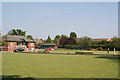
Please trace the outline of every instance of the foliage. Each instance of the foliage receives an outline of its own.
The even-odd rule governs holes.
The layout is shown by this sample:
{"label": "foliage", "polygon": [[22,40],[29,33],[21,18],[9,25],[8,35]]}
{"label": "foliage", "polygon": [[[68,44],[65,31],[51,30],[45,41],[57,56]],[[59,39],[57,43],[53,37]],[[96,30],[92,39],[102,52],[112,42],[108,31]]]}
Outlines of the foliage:
{"label": "foliage", "polygon": [[27,38],[31,39],[32,41],[33,39],[32,35],[27,35]]}
{"label": "foliage", "polygon": [[75,32],[71,32],[70,34],[70,38],[77,38],[77,36]]}
{"label": "foliage", "polygon": [[43,39],[39,39],[42,41],[43,43]]}
{"label": "foliage", "polygon": [[88,49],[89,47],[90,41],[88,37],[83,37],[79,39],[78,44],[80,46],[84,49]]}
{"label": "foliage", "polygon": [[112,42],[113,42],[114,49],[115,48],[117,48],[115,49],[120,50],[120,38],[114,37]]}
{"label": "foliage", "polygon": [[49,35],[46,41],[46,43],[51,43],[51,39]]}
{"label": "foliage", "polygon": [[57,44],[57,41],[60,37],[60,35],[56,35],[54,39],[54,43]]}
{"label": "foliage", "polygon": [[68,38],[68,36],[66,35],[61,35],[61,38]]}
{"label": "foliage", "polygon": [[8,43],[6,41],[2,39],[2,45],[6,45]]}
{"label": "foliage", "polygon": [[27,31],[23,31],[19,29],[14,30],[16,29],[13,29],[9,31],[8,34],[9,35],[15,35],[24,36],[25,38],[26,32]]}
{"label": "foliage", "polygon": [[75,45],[76,44],[76,40],[73,38],[66,38],[64,37],[60,39],[60,45],[64,46],[65,45]]}

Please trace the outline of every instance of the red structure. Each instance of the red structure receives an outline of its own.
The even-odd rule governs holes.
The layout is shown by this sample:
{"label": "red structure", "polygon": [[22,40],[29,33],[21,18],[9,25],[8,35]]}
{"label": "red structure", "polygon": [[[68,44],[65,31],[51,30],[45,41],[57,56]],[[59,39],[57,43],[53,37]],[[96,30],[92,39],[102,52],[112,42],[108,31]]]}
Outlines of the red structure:
{"label": "red structure", "polygon": [[7,35],[3,36],[2,37],[2,41],[3,39],[6,43],[6,44],[2,46],[2,51],[14,51],[16,49],[21,48],[25,50],[26,51],[34,51],[35,49],[35,41],[29,39],[23,36]]}
{"label": "red structure", "polygon": [[98,38],[96,39],[92,39],[92,41],[104,41],[102,40],[110,41],[109,38]]}

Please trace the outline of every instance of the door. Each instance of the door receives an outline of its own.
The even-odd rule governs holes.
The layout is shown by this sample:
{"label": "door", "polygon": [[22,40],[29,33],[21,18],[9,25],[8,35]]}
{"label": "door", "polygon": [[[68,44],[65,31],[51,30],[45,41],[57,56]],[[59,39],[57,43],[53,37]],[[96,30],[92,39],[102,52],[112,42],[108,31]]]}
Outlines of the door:
{"label": "door", "polygon": [[21,42],[19,42],[19,48],[21,48]]}

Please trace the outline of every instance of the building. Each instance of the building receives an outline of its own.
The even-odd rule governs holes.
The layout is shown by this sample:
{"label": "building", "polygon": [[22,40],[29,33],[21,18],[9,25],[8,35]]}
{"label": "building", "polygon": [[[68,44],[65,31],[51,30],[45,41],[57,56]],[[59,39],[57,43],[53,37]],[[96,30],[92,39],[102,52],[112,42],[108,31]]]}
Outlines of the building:
{"label": "building", "polygon": [[113,38],[112,38],[108,41],[113,41]]}
{"label": "building", "polygon": [[2,46],[2,51],[14,51],[16,49],[21,48],[25,50],[26,51],[34,51],[35,49],[35,41],[29,39],[23,36],[9,35],[4,35],[6,36],[2,36],[2,41],[3,39],[6,43],[6,44]]}
{"label": "building", "polygon": [[56,45],[53,43],[46,43],[42,45],[41,48],[44,49],[49,48],[54,49],[58,49],[57,45]]}
{"label": "building", "polygon": [[41,44],[43,42],[39,39],[34,39],[35,43],[37,44]]}
{"label": "building", "polygon": [[60,45],[60,42],[61,38],[58,38],[57,41],[57,45]]}
{"label": "building", "polygon": [[93,41],[103,41],[104,40],[109,41],[109,38],[98,38],[96,39],[90,39]]}

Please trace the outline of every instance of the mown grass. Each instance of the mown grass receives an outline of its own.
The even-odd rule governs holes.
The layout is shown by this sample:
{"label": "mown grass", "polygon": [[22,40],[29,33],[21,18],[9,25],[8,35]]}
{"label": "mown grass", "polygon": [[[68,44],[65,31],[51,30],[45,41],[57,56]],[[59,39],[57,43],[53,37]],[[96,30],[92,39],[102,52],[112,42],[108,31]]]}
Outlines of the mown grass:
{"label": "mown grass", "polygon": [[64,55],[46,54],[37,54],[19,53],[2,53],[2,75],[11,76],[13,76],[18,75],[18,76],[23,78],[25,77],[42,78],[117,78],[118,76],[118,61],[117,56],[102,56],[84,55]]}
{"label": "mown grass", "polygon": [[[107,51],[92,51],[88,50],[90,51],[82,50],[70,49],[56,49],[58,50],[48,51],[51,53],[69,53],[67,52],[74,54],[76,53],[74,52],[93,52],[93,54],[108,54]],[[119,51],[116,51],[115,54],[114,53],[114,51],[109,51],[109,54],[111,54],[118,55]]]}

